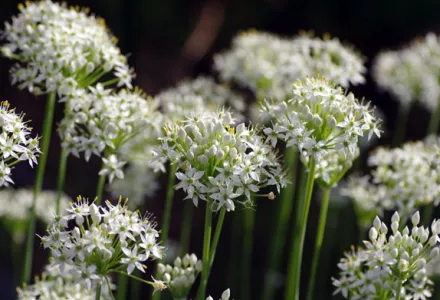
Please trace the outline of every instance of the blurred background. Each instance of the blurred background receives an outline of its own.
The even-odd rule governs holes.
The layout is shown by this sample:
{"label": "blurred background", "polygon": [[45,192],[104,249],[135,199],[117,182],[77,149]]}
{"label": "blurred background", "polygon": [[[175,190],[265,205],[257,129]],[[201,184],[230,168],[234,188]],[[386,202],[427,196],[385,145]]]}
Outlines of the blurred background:
{"label": "blurred background", "polygon": [[[196,0],[179,1],[175,0],[148,1],[136,0],[68,0],[68,5],[88,6],[93,13],[104,18],[109,28],[118,39],[120,47],[137,73],[135,83],[147,93],[153,95],[185,78],[201,75],[212,75],[212,55],[229,47],[232,39],[238,32],[251,28],[267,31],[286,36],[296,35],[300,30],[312,30],[319,36],[327,33],[353,45],[368,59],[367,68],[379,50],[397,48],[429,31],[440,32],[440,1],[380,0],[357,1],[347,0],[320,0],[298,1],[276,0],[210,0],[206,1]],[[325,274],[336,275],[336,265],[343,252],[358,241],[355,217],[350,203],[333,193],[323,251],[317,281],[316,299],[329,299],[332,293],[331,280]],[[241,253],[238,245],[230,245],[231,236],[241,234],[234,226],[241,217],[240,207],[236,212],[227,215],[208,290],[214,297],[229,286],[233,298],[239,300],[240,274],[237,267]],[[272,201],[261,200],[257,204],[257,212],[254,242],[251,287],[253,299],[259,295],[266,261],[267,241],[271,232],[275,209]],[[23,111],[32,122],[35,132],[41,132],[45,101],[45,97],[37,97],[10,85],[8,72],[11,62],[0,58],[0,99],[9,100],[18,112]],[[84,160],[69,157],[65,190],[72,198],[80,194],[93,198],[100,161],[96,156],[88,165]],[[393,129],[397,105],[388,94],[379,92],[369,73],[366,84],[352,89],[358,97],[369,99],[384,112],[386,120],[385,137],[380,140],[380,144],[389,144],[390,139],[386,132]],[[0,238],[3,244],[0,248],[0,273],[1,299],[13,299],[17,282],[13,282],[11,274],[13,269],[12,250],[8,245],[10,238],[5,230],[0,228]],[[59,139],[54,129],[44,185],[44,189],[55,189],[59,154]],[[411,110],[408,129],[409,139],[423,139],[428,120],[428,113],[421,108]],[[19,164],[14,172],[15,188],[30,187],[34,184],[35,171],[26,164]],[[201,257],[203,224],[203,211],[198,210],[194,220],[194,231],[191,250]],[[2,0],[0,14],[1,24],[18,12],[16,0]],[[164,192],[160,191],[147,204],[148,210],[155,214],[159,223],[162,215]],[[36,238],[36,260],[33,273],[39,273],[46,260],[47,253],[43,251]],[[308,235],[314,235],[318,214],[319,206],[316,201],[312,203]],[[172,218],[171,238],[179,236],[180,219]],[[304,267],[308,270],[313,241],[308,238]],[[181,211],[183,195],[176,193],[174,211]],[[62,116],[62,107],[58,105],[56,121]],[[287,253],[282,253],[283,265],[287,265]],[[282,287],[284,279],[283,274],[279,274],[278,282]],[[41,225],[36,231],[43,234],[45,229]],[[164,175],[162,183],[164,189],[167,181]]]}

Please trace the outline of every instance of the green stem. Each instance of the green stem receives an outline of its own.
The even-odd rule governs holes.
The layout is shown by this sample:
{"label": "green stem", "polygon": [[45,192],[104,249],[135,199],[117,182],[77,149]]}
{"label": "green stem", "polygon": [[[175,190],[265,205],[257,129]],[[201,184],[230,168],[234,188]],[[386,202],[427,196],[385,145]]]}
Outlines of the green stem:
{"label": "green stem", "polygon": [[308,173],[306,187],[304,197],[299,199],[299,206],[301,210],[301,221],[300,228],[294,228],[293,233],[298,230],[299,234],[294,234],[292,246],[293,250],[289,261],[288,270],[287,282],[285,290],[285,299],[288,300],[299,299],[300,282],[302,258],[307,224],[309,209],[313,191],[315,170],[316,165],[313,157],[311,157],[308,166]]}
{"label": "green stem", "polygon": [[169,229],[172,209],[172,205],[174,196],[174,185],[175,179],[176,165],[171,165],[170,168],[169,172],[165,203],[161,233],[161,237],[163,245],[166,246],[168,238]]}
{"label": "green stem", "polygon": [[429,135],[436,134],[438,131],[440,120],[440,106],[439,104],[435,111],[431,114],[431,116],[428,127],[428,131],[427,134]]}
{"label": "green stem", "polygon": [[217,247],[221,233],[225,216],[226,210],[224,206],[221,210],[217,220],[217,222],[211,246],[209,270],[208,277],[214,261]]}
{"label": "green stem", "polygon": [[100,300],[101,294],[101,284],[97,284],[96,289],[96,291],[95,300]]}
{"label": "green stem", "polygon": [[212,212],[209,201],[206,203],[205,218],[204,232],[203,251],[203,266],[201,280],[199,288],[197,295],[198,295],[197,300],[205,300],[206,288],[209,274],[210,260],[210,246],[211,242],[212,222]]}
{"label": "green stem", "polygon": [[184,209],[182,218],[181,231],[180,239],[179,256],[181,257],[187,253],[188,253],[189,246],[190,242],[192,226],[194,206],[191,200],[187,200],[184,204]]}
{"label": "green stem", "polygon": [[58,175],[57,188],[56,209],[56,214],[59,215],[60,213],[60,204],[63,191],[64,184],[65,182],[66,170],[67,164],[68,152],[66,147],[62,147],[60,157]]}
{"label": "green stem", "polygon": [[402,280],[399,280],[399,284],[397,290],[397,292],[395,300],[400,300],[402,285]]}
{"label": "green stem", "polygon": [[35,183],[32,206],[31,205],[26,246],[26,250],[23,274],[22,282],[29,283],[31,277],[33,254],[33,248],[35,235],[36,219],[35,211],[37,198],[42,188],[44,176],[50,144],[52,127],[56,100],[56,92],[54,91],[48,94],[46,106],[45,117],[43,125],[43,133],[40,144],[42,153],[41,153],[37,169],[36,183]]}
{"label": "green stem", "polygon": [[313,292],[314,292],[316,276],[319,259],[326,225],[327,214],[331,188],[324,188],[322,191],[322,199],[321,208],[315,245],[312,261],[312,264],[310,273],[308,290],[307,295],[307,300],[313,300]]}
{"label": "green stem", "polygon": [[242,272],[241,285],[241,295],[240,299],[246,300],[250,299],[250,288],[251,280],[250,278],[252,273],[251,270],[252,262],[251,264],[252,258],[253,236],[254,225],[255,221],[255,210],[251,209],[246,209],[244,212],[244,228],[242,252],[241,261],[242,261],[241,268]]}
{"label": "green stem", "polygon": [[396,123],[394,131],[394,135],[392,141],[393,148],[398,146],[404,141],[406,133],[406,130],[407,124],[410,108],[402,105],[399,105],[398,114],[396,119]]}
{"label": "green stem", "polygon": [[270,238],[269,243],[269,247],[267,263],[267,269],[264,282],[263,293],[262,300],[270,300],[274,299],[275,286],[274,278],[276,273],[280,268],[280,264],[282,256],[281,253],[285,246],[285,238],[289,222],[292,215],[294,195],[296,186],[296,180],[298,156],[298,152],[292,147],[286,149],[284,157],[284,161],[286,168],[290,171],[292,175],[290,179],[291,183],[286,188],[281,191],[280,198],[277,204],[278,206],[277,218],[275,220],[276,224],[273,233]]}
{"label": "green stem", "polygon": [[118,300],[122,300],[127,299],[127,293],[128,277],[120,274],[117,277],[117,290],[116,299]]}
{"label": "green stem", "polygon": [[97,205],[101,205],[102,201],[102,197],[105,183],[106,179],[106,175],[100,175],[98,181],[96,192],[96,203]]}

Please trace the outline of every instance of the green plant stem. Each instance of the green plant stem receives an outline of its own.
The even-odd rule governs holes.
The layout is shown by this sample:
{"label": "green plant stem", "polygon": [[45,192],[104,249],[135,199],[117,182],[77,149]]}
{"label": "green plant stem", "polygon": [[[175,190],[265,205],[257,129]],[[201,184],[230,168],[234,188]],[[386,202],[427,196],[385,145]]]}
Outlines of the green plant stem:
{"label": "green plant stem", "polygon": [[395,300],[400,300],[402,285],[402,280],[399,280],[399,284],[397,290],[397,294]]}
{"label": "green plant stem", "polygon": [[98,181],[96,192],[96,204],[99,205],[102,203],[102,197],[105,183],[106,179],[106,175],[100,175]]}
{"label": "green plant stem", "polygon": [[209,274],[210,260],[210,246],[211,242],[212,220],[212,212],[209,201],[206,203],[205,218],[204,232],[203,251],[203,264],[201,280],[199,288],[197,295],[198,295],[197,300],[205,300],[206,288]]}
{"label": "green plant stem", "polygon": [[169,229],[171,217],[173,199],[174,197],[174,185],[175,179],[176,165],[171,165],[169,170],[167,187],[165,203],[163,218],[162,224],[161,237],[164,246],[165,245],[166,246],[168,238]]}
{"label": "green plant stem", "polygon": [[31,205],[26,245],[26,250],[22,282],[25,283],[29,283],[32,271],[33,249],[35,235],[36,219],[35,211],[37,199],[42,187],[49,149],[55,107],[56,99],[56,92],[54,91],[48,94],[46,106],[45,117],[43,125],[42,136],[40,144],[42,153],[41,153],[37,169],[36,183],[34,189],[32,207]]}
{"label": "green plant stem", "polygon": [[101,284],[98,283],[96,287],[96,291],[95,300],[100,300],[101,294]]}
{"label": "green plant stem", "polygon": [[[289,261],[288,270],[287,282],[285,290],[285,300],[292,300],[294,299],[299,300],[300,279],[301,271],[302,257],[306,232],[309,209],[313,191],[315,170],[316,165],[313,157],[311,157],[308,166],[308,174],[304,198],[298,200],[300,201],[299,206],[302,210],[300,216],[302,216],[301,221],[300,228],[294,228],[294,233],[291,256]],[[297,229],[299,234],[294,234]]]}
{"label": "green plant stem", "polygon": [[251,209],[246,209],[244,212],[244,232],[242,244],[242,251],[241,262],[242,260],[241,268],[242,272],[241,283],[241,295],[240,299],[247,300],[251,299],[250,296],[251,273],[252,259],[253,237],[254,226],[255,220],[255,210]]}
{"label": "green plant stem", "polygon": [[188,253],[189,246],[190,242],[192,226],[194,206],[191,200],[187,200],[184,204],[184,208],[182,221],[181,228],[180,240],[179,255],[181,257],[187,253]]}
{"label": "green plant stem", "polygon": [[64,183],[65,183],[66,170],[67,164],[68,152],[66,147],[62,147],[60,157],[58,173],[57,188],[56,209],[56,214],[59,215],[60,213],[60,204],[63,192]]}
{"label": "green plant stem", "polygon": [[314,292],[316,276],[319,259],[325,230],[327,217],[329,200],[330,196],[331,188],[323,188],[322,193],[322,198],[320,215],[318,223],[318,229],[316,237],[315,246],[312,261],[312,263],[308,285],[307,300],[313,300],[313,292]]}
{"label": "green plant stem", "polygon": [[395,147],[399,146],[404,140],[405,138],[410,107],[406,107],[402,105],[399,105],[397,118],[396,119],[396,123],[394,131],[394,133],[392,141],[392,146]]}
{"label": "green plant stem", "polygon": [[273,278],[275,274],[280,268],[280,264],[282,256],[282,251],[285,246],[285,238],[289,222],[292,215],[294,195],[295,192],[298,156],[298,152],[292,147],[286,149],[284,156],[284,162],[287,169],[291,174],[290,183],[286,188],[282,190],[277,204],[278,208],[277,216],[275,220],[275,226],[274,231],[269,240],[269,247],[267,263],[267,269],[265,277],[262,296],[261,300],[270,300],[274,299],[275,286]]}
{"label": "green plant stem", "polygon": [[221,233],[224,221],[226,210],[224,206],[220,211],[217,221],[213,239],[211,244],[210,261],[208,277],[213,264],[214,263],[216,251],[219,240]]}
{"label": "green plant stem", "polygon": [[431,115],[428,127],[428,135],[435,134],[438,132],[439,125],[440,121],[440,105],[438,105],[438,106],[434,112]]}
{"label": "green plant stem", "polygon": [[128,277],[121,274],[120,273],[117,277],[117,289],[116,300],[122,300],[127,299],[127,293]]}

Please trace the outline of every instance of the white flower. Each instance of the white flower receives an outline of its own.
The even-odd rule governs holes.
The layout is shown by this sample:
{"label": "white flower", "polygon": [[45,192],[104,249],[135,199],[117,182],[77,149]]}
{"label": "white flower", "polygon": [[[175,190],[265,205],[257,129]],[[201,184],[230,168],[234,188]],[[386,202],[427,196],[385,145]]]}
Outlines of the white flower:
{"label": "white flower", "polygon": [[118,159],[116,155],[113,154],[108,157],[108,159],[104,158],[102,158],[103,163],[103,167],[100,171],[99,176],[108,175],[110,183],[112,182],[115,176],[120,179],[124,179],[124,174],[122,168],[126,163],[127,162],[122,161],[118,161]]}
{"label": "white flower", "polygon": [[[227,289],[222,293],[221,298],[220,300],[229,300],[230,298],[230,289]],[[209,296],[205,299],[208,300],[212,300],[214,299],[210,296]]]}

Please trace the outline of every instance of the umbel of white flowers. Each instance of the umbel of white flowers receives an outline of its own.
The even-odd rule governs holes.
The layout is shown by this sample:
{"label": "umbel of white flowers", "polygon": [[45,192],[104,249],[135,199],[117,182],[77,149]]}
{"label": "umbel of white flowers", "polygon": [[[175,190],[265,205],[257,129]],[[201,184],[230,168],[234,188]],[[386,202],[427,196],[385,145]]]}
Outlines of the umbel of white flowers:
{"label": "umbel of white flowers", "polygon": [[[19,300],[33,300],[37,299],[41,300],[68,299],[94,300],[96,296],[95,284],[88,286],[86,281],[82,280],[80,273],[75,272],[72,266],[66,264],[64,272],[61,272],[59,266],[52,267],[48,264],[40,277],[36,277],[34,285],[25,285],[21,288],[17,288],[17,296]],[[99,299],[109,300],[113,299],[111,293],[115,286],[110,282],[110,278],[108,275],[102,283],[101,295]]]}
{"label": "umbel of white flowers", "polygon": [[145,100],[143,95],[140,91],[132,92],[122,90],[116,93],[110,89],[106,89],[99,83],[96,87],[90,87],[88,92],[84,90],[78,90],[66,97],[66,111],[65,116],[60,125],[59,132],[63,142],[63,146],[71,153],[78,157],[80,152],[84,152],[85,159],[89,160],[92,154],[103,156],[104,168],[100,171],[100,175],[107,175],[111,183],[114,177],[123,178],[123,173],[122,169],[126,162],[119,158],[125,154],[130,155],[130,151],[123,147],[132,139],[138,135],[142,135],[142,131],[155,132],[160,131],[162,118],[158,118],[157,105],[154,101]]}
{"label": "umbel of white flowers", "polygon": [[30,138],[31,129],[23,119],[24,114],[16,114],[14,109],[10,109],[10,104],[6,101],[2,101],[0,104],[0,161],[0,187],[7,186],[14,182],[10,176],[12,167],[21,161],[28,161],[31,167],[32,167],[34,163],[37,164],[37,158],[40,152],[38,138]]}
{"label": "umbel of white flowers", "polygon": [[251,30],[240,34],[234,39],[230,50],[216,56],[214,68],[218,71],[223,80],[235,82],[254,91],[258,97],[272,97],[280,99],[284,99],[290,96],[288,89],[293,81],[303,78],[307,75],[314,76],[324,76],[337,84],[347,88],[350,84],[354,85],[365,82],[364,74],[366,70],[363,59],[352,47],[344,45],[337,39],[326,36],[322,39],[314,37],[307,33],[291,39],[277,36],[273,34]]}
{"label": "umbel of white flowers", "polygon": [[177,257],[174,261],[174,266],[168,265],[158,264],[158,279],[162,280],[166,284],[168,289],[172,295],[174,299],[186,299],[186,297],[189,293],[198,275],[202,269],[202,261],[197,259],[197,256],[194,254],[186,254],[183,258]]}
{"label": "umbel of white flowers", "polygon": [[436,110],[439,104],[440,94],[440,85],[438,79],[440,72],[440,41],[438,36],[433,33],[429,33],[422,39],[417,39],[409,45],[401,49],[393,51],[385,51],[380,53],[375,60],[373,66],[373,75],[379,87],[393,95],[404,107],[408,108],[410,104],[419,101],[428,110],[432,112]]}
{"label": "umbel of white flowers", "polygon": [[18,88],[25,89],[37,94],[56,91],[60,94],[67,94],[77,89],[92,85],[106,74],[112,72],[116,79],[110,81],[122,86],[131,87],[132,75],[125,58],[116,45],[116,38],[112,37],[103,20],[87,14],[87,9],[68,8],[67,5],[44,0],[36,2],[28,2],[24,5],[19,5],[20,13],[13,18],[11,23],[7,22],[1,36],[7,42],[1,49],[3,55],[18,62],[10,70],[13,84],[18,84]]}
{"label": "umbel of white flowers", "polygon": [[335,294],[341,293],[344,298],[351,299],[423,299],[430,298],[433,282],[426,276],[426,265],[440,254],[438,245],[440,230],[440,220],[434,220],[431,225],[431,233],[428,227],[419,226],[420,216],[418,211],[411,217],[412,229],[405,226],[403,230],[399,230],[405,223],[401,222],[399,215],[396,211],[391,219],[391,234],[389,234],[387,226],[377,216],[369,232],[369,241],[364,241],[365,247],[346,253],[338,265],[340,272],[338,279],[333,278],[333,284],[336,288]]}
{"label": "umbel of white flowers", "polygon": [[391,149],[382,147],[377,148],[368,159],[368,166],[372,168],[371,174],[363,177],[351,176],[345,189],[341,190],[343,194],[353,199],[355,204],[355,208],[361,225],[367,226],[375,215],[384,216],[384,211],[397,210],[402,218],[408,218],[416,208],[427,205],[438,205],[440,198],[440,167],[439,142],[432,138],[426,141],[410,142],[405,144],[401,147]]}
{"label": "umbel of white flowers", "polygon": [[[141,217],[138,212],[128,210],[125,203],[121,204],[121,198],[115,206],[106,200],[106,206],[98,206],[93,203],[89,204],[86,199],[78,197],[78,201],[71,204],[71,208],[66,209],[62,216],[56,216],[48,228],[46,236],[40,237],[44,248],[49,248],[54,259],[52,266],[59,266],[61,273],[70,273],[79,274],[88,287],[94,284],[103,282],[106,276],[114,272],[126,274],[131,274],[136,268],[145,273],[145,267],[143,263],[150,259],[158,259],[162,258],[163,247],[159,245],[157,241],[159,234],[155,228],[156,224],[151,221],[149,217]],[[151,286],[165,288],[161,281],[155,281]]]}
{"label": "umbel of white flowers", "polygon": [[[166,136],[161,138],[162,144],[156,154],[158,158],[165,157],[173,164],[177,166],[176,176],[180,181],[175,188],[184,190],[187,194],[186,199],[191,199],[196,207],[200,199],[206,201],[211,205],[213,210],[217,210],[225,206],[228,211],[235,210],[235,201],[242,201],[247,205],[251,205],[251,193],[257,193],[263,187],[275,185],[278,191],[287,184],[282,167],[278,160],[277,155],[258,133],[255,127],[246,127],[245,123],[232,128],[233,119],[230,113],[219,109],[216,113],[209,112],[199,115],[194,115],[183,121],[165,125]],[[243,195],[243,200],[238,199]]]}
{"label": "umbel of white flowers", "polygon": [[278,140],[286,141],[286,147],[296,147],[300,153],[303,162],[307,163],[312,156],[316,164],[324,166],[318,169],[316,176],[328,184],[332,183],[336,178],[340,170],[348,168],[359,153],[358,144],[359,137],[366,133],[370,136],[374,134],[381,136],[378,127],[380,120],[376,119],[370,110],[369,105],[359,102],[352,93],[345,94],[342,88],[336,86],[331,82],[323,78],[308,78],[304,81],[298,80],[293,84],[293,98],[279,101],[275,100],[265,101],[261,108],[262,114],[270,116],[273,120],[272,126],[264,129],[267,139],[275,147]]}

